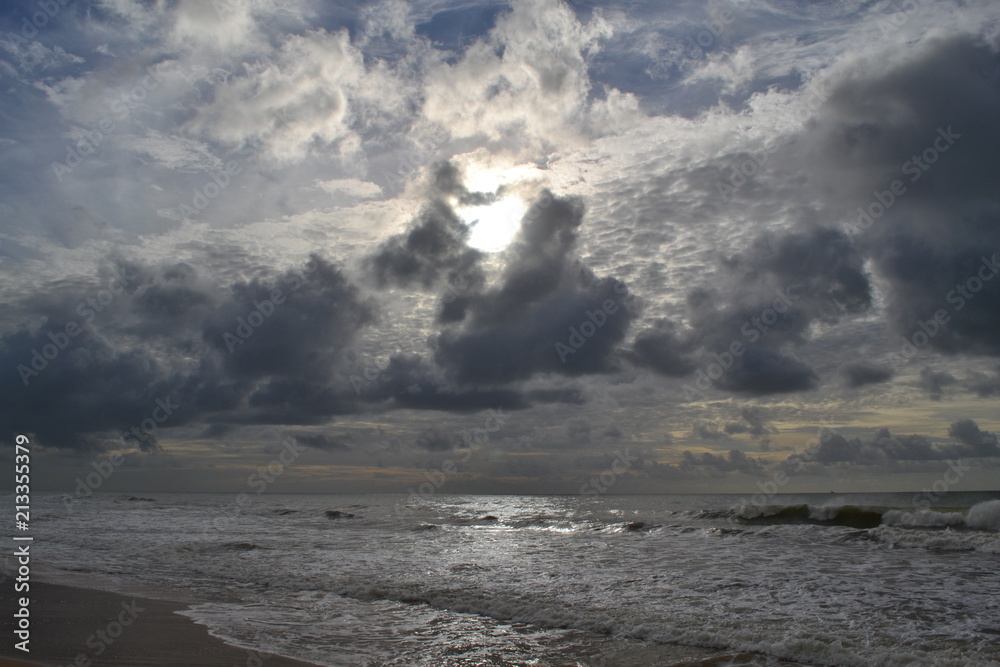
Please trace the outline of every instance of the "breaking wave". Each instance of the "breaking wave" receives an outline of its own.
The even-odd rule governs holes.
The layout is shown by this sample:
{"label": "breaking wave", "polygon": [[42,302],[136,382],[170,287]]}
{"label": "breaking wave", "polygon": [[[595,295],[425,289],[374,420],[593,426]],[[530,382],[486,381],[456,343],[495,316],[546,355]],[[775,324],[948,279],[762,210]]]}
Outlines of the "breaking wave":
{"label": "breaking wave", "polygon": [[744,505],[730,512],[730,517],[740,523],[753,525],[804,524],[841,526],[859,529],[871,529],[882,525],[915,529],[957,529],[981,531],[1000,531],[1000,500],[991,500],[979,503],[967,509],[941,510],[924,509],[914,510],[896,508],[823,505],[819,506],[803,504],[766,506]]}
{"label": "breaking wave", "polygon": [[735,511],[734,518],[741,523],[769,525],[776,524],[801,524],[836,525],[854,528],[873,528],[881,524],[885,508],[871,508],[848,505],[844,506],[816,506],[800,504],[781,506],[767,506],[745,505]]}

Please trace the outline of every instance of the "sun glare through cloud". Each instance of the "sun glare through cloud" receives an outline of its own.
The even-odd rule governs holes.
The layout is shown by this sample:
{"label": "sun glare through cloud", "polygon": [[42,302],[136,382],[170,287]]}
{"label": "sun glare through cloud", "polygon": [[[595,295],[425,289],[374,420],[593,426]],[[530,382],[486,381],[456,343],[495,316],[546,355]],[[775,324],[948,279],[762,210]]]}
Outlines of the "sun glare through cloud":
{"label": "sun glare through cloud", "polygon": [[496,252],[505,249],[516,235],[519,228],[521,220],[528,208],[526,202],[515,196],[506,196],[484,205],[462,206],[456,208],[456,212],[465,224],[469,226],[471,231],[468,242],[469,246],[485,252]]}

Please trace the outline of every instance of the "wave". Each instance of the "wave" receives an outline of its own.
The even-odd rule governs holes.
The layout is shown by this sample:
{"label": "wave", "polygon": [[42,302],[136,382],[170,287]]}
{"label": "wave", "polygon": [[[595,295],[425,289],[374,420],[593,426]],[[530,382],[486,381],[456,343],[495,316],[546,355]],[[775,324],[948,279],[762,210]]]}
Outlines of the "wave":
{"label": "wave", "polygon": [[1000,531],[1000,500],[992,500],[979,503],[969,508],[965,513],[959,510],[951,511],[938,511],[927,509],[922,509],[917,511],[891,510],[885,513],[882,522],[886,525],[910,528],[952,528],[982,531]]}
{"label": "wave", "polygon": [[916,548],[944,552],[978,552],[994,554],[1000,554],[1000,536],[994,531],[970,530],[954,530],[949,527],[941,530],[913,530],[912,528],[888,525],[882,525],[874,529],[863,531],[858,535],[851,535],[852,539],[870,540],[893,548]]}
{"label": "wave", "polygon": [[[895,508],[846,505],[825,505],[817,506],[804,504],[764,506],[744,505],[727,513],[728,517],[740,523],[753,525],[804,524],[838,526],[860,529],[872,529],[883,525],[914,529],[958,529],[980,531],[1000,531],[1000,500],[991,500],[979,503],[964,511],[960,509],[942,511],[927,509],[914,510]],[[705,513],[702,518],[709,518]]]}
{"label": "wave", "polygon": [[855,528],[873,528],[881,524],[885,508],[872,508],[849,505],[841,506],[815,506],[804,504],[797,505],[769,506],[743,505],[732,514],[739,523],[768,525],[779,524],[800,524],[833,525]]}
{"label": "wave", "polygon": [[992,500],[976,504],[971,508],[966,516],[966,523],[967,527],[981,530],[989,530],[1000,531],[1000,500]]}

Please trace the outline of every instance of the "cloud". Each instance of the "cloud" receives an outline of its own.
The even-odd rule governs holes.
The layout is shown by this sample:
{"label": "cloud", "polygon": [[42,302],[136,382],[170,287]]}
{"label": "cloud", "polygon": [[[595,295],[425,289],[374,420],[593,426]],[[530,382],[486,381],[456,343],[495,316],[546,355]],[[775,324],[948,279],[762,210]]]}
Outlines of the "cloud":
{"label": "cloud", "polygon": [[662,319],[655,322],[653,327],[639,332],[634,341],[628,357],[632,362],[639,366],[647,367],[662,375],[683,377],[694,371],[695,367],[694,359],[688,355],[692,346],[690,342],[680,339],[676,333],[676,326],[671,322]]}
{"label": "cloud", "polygon": [[706,468],[721,472],[729,472],[736,471],[749,474],[759,474],[763,469],[761,461],[753,458],[738,450],[731,450],[727,457],[706,452],[696,455],[689,451],[684,451],[682,461],[678,467],[683,471],[692,471],[697,468]]}
{"label": "cloud", "polygon": [[968,387],[980,397],[988,397],[1000,394],[1000,367],[998,367],[992,376],[977,371],[973,373],[968,382]]}
{"label": "cloud", "polygon": [[369,181],[350,179],[334,179],[316,182],[316,187],[332,195],[342,194],[351,197],[359,199],[364,199],[376,197],[382,194],[382,188],[376,184]]}
{"label": "cloud", "polygon": [[226,80],[215,86],[211,100],[199,106],[183,128],[185,132],[236,148],[245,145],[260,145],[265,158],[281,166],[300,160],[320,150],[349,155],[359,150],[359,132],[368,131],[382,122],[375,111],[375,103],[384,117],[402,109],[408,86],[383,68],[365,66],[363,53],[351,42],[347,29],[329,32],[316,28],[300,34],[285,35],[282,44],[268,56],[242,62]]}
{"label": "cloud", "polygon": [[731,422],[727,423],[724,428],[725,433],[730,434],[740,434],[745,433],[750,435],[753,439],[761,441],[765,443],[769,442],[769,434],[776,433],[776,429],[770,426],[765,416],[764,410],[757,406],[743,406],[740,413],[741,421]]}
{"label": "cloud", "polygon": [[443,197],[453,196],[461,200],[473,199],[476,195],[467,191],[455,166],[449,163],[434,165],[430,177],[430,200],[406,232],[391,237],[380,245],[375,254],[367,259],[367,265],[380,287],[397,286],[418,286],[428,289],[443,281],[461,286],[462,290],[478,290],[486,279],[480,264],[483,254],[467,245],[470,231]]}
{"label": "cloud", "polygon": [[499,407],[511,410],[525,409],[536,403],[581,403],[582,399],[578,391],[570,389],[524,389],[520,388],[461,386],[449,381],[442,371],[418,355],[396,355],[391,357],[377,384],[372,387],[363,387],[361,398],[364,402],[383,403],[386,408],[391,407],[458,412],[462,413]]}
{"label": "cloud", "polygon": [[577,445],[586,445],[591,443],[592,426],[588,419],[582,418],[575,418],[567,421],[565,425],[566,435],[570,442]]}
{"label": "cloud", "polygon": [[1000,456],[1000,448],[996,434],[982,431],[976,422],[970,419],[964,419],[952,423],[949,429],[949,435],[970,448],[973,456]]}
{"label": "cloud", "polygon": [[[120,435],[155,414],[159,400],[180,404],[165,420],[157,418],[154,431],[136,439],[142,447],[154,447],[162,430],[202,420],[216,425],[248,423],[323,423],[336,414],[353,411],[355,402],[336,379],[340,349],[350,343],[357,331],[373,321],[373,311],[337,268],[315,255],[303,269],[232,284],[228,290],[219,289],[189,263],[148,266],[121,260],[108,264],[115,277],[106,288],[85,282],[63,285],[52,300],[22,302],[16,306],[23,320],[41,323],[7,331],[0,339],[0,356],[12,371],[4,381],[13,398],[4,405],[5,422],[37,435],[42,445],[70,449],[99,449],[122,444]],[[50,407],[57,402],[66,420],[51,420]]]}
{"label": "cloud", "polygon": [[616,366],[616,352],[638,310],[624,284],[611,277],[597,277],[573,253],[585,209],[578,200],[554,197],[545,190],[524,217],[516,239],[505,252],[506,264],[496,287],[467,295],[462,311],[453,316],[457,324],[438,335],[433,344],[436,362],[462,383],[500,383],[529,378],[541,372],[572,376],[613,371]]}
{"label": "cloud", "polygon": [[[630,356],[633,362],[664,375],[685,376],[719,361],[717,354],[732,358],[724,372],[714,380],[714,387],[733,392],[754,395],[795,392],[817,387],[819,376],[793,350],[808,343],[813,323],[833,323],[871,307],[871,290],[861,257],[851,248],[848,238],[842,232],[824,227],[758,236],[746,250],[723,260],[716,286],[690,289],[686,298],[688,328],[682,331],[675,323],[662,320],[637,335]],[[732,355],[733,344],[739,344],[740,354]]]}
{"label": "cloud", "polygon": [[926,391],[928,395],[932,400],[939,401],[943,398],[945,388],[957,383],[957,378],[946,372],[936,372],[928,367],[924,367],[921,371],[918,386]]}
{"label": "cloud", "polygon": [[[993,76],[1000,58],[995,47],[971,35],[930,36],[914,48],[890,47],[882,67],[855,66],[844,70],[815,121],[813,156],[824,155],[820,162],[804,161],[817,190],[825,189],[824,200],[852,202],[838,208],[858,252],[871,259],[874,272],[886,283],[886,312],[896,331],[909,337],[940,310],[947,321],[928,336],[930,346],[947,354],[1000,354],[995,332],[1000,322],[1000,281],[992,279],[997,271],[990,262],[1000,246],[1000,228],[996,223],[997,190],[989,183],[1000,144],[1000,131],[992,120],[1000,111],[1000,95]],[[887,190],[895,180],[899,182],[897,196]]]}
{"label": "cloud", "polygon": [[[866,465],[878,465],[902,461],[933,461],[953,459],[1000,456],[995,435],[981,431],[973,420],[962,420],[952,424],[948,434],[962,444],[934,444],[924,436],[918,435],[896,436],[885,428],[877,430],[869,440],[856,437],[848,438],[835,432],[820,440],[820,444],[813,453],[812,460],[823,464],[846,463]],[[788,458],[788,462],[798,462],[800,455],[793,455]]]}
{"label": "cloud", "polygon": [[693,428],[690,437],[713,442],[732,440],[728,431],[723,431],[713,424],[705,423],[697,423]]}
{"label": "cloud", "polygon": [[608,124],[627,123],[637,106],[633,97],[609,89],[604,100],[592,99],[587,57],[610,32],[610,26],[596,15],[586,24],[580,22],[567,4],[553,0],[526,2],[517,0],[510,11],[498,16],[494,29],[484,38],[470,45],[455,62],[444,61],[428,70],[426,93],[422,111],[425,118],[445,129],[453,140],[478,138],[516,150],[539,150],[546,146],[583,139],[598,123],[590,123],[591,118]]}
{"label": "cloud", "polygon": [[858,388],[866,385],[882,383],[892,378],[893,374],[892,370],[886,367],[869,365],[861,362],[847,364],[841,368],[841,372],[848,387],[853,388]]}
{"label": "cloud", "polygon": [[350,436],[332,436],[320,433],[316,434],[298,432],[292,434],[296,443],[319,450],[328,451],[348,451],[352,449]]}
{"label": "cloud", "polygon": [[446,432],[436,428],[429,428],[422,431],[417,437],[415,443],[417,447],[429,451],[449,451],[462,441],[454,434]]}
{"label": "cloud", "polygon": [[288,271],[271,280],[259,279],[230,286],[231,296],[216,307],[203,332],[204,341],[219,351],[226,374],[235,379],[275,377],[329,381],[340,354],[352,341],[358,330],[374,321],[374,306],[364,301],[358,290],[337,267],[314,255],[304,269]]}

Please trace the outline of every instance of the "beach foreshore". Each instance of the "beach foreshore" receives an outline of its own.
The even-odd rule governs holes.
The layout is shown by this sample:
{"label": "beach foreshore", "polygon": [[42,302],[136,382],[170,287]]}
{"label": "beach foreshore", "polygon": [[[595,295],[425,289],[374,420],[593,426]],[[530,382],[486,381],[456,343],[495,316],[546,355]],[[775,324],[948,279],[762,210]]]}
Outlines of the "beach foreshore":
{"label": "beach foreshore", "polygon": [[210,634],[206,628],[175,612],[186,609],[188,605],[183,602],[118,595],[110,592],[32,581],[30,585],[30,653],[25,653],[15,648],[13,608],[6,594],[0,621],[3,644],[0,648],[0,666],[43,665],[47,667],[155,666],[230,667],[318,667],[313,663],[233,646]]}

